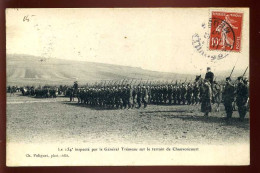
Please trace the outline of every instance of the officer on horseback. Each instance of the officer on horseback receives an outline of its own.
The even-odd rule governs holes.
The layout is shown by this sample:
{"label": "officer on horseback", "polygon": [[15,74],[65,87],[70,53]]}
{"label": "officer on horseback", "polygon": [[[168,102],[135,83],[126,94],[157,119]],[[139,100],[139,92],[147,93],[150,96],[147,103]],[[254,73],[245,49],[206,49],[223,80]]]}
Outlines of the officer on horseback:
{"label": "officer on horseback", "polygon": [[211,72],[211,68],[209,67],[207,67],[207,73],[205,75],[205,79],[206,79],[210,82],[211,86],[213,85],[214,75],[214,74],[215,73]]}

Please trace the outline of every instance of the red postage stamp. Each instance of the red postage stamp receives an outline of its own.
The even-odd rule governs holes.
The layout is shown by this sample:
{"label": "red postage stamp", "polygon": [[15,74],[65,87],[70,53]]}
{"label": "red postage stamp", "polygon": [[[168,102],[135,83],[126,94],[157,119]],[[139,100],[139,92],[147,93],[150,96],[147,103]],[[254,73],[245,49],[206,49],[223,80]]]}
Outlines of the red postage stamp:
{"label": "red postage stamp", "polygon": [[240,52],[241,48],[241,39],[242,21],[243,13],[231,12],[213,11],[212,13],[211,22],[210,35],[209,46],[209,50],[220,50],[225,51]]}

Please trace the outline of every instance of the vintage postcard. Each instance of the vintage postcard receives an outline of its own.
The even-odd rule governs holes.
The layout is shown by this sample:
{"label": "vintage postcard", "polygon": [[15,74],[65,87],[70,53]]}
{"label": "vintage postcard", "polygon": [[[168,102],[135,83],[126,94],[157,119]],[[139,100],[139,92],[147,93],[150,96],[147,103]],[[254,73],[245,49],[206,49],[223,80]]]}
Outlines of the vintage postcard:
{"label": "vintage postcard", "polygon": [[34,9],[6,9],[6,31],[7,113],[7,145],[6,166],[78,166],[153,165],[250,165],[250,159],[249,52],[249,8],[128,8]]}

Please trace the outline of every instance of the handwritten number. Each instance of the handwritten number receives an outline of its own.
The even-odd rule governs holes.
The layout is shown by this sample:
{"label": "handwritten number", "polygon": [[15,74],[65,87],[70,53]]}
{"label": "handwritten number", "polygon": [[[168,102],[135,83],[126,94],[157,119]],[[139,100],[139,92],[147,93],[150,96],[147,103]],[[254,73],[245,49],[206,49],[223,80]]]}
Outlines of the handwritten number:
{"label": "handwritten number", "polygon": [[24,15],[23,21],[25,22],[29,22],[30,21],[28,15],[26,15],[25,17]]}

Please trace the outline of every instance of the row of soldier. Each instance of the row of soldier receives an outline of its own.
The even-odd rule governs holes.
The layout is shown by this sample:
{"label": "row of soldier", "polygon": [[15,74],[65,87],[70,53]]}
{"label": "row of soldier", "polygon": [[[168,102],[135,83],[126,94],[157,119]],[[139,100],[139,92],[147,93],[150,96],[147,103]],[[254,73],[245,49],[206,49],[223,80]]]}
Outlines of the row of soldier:
{"label": "row of soldier", "polygon": [[[73,87],[74,88],[70,88],[70,101],[73,101],[73,97],[77,97],[79,102],[95,106],[113,107],[132,108],[136,105],[139,107],[143,104],[145,108],[148,104],[180,104],[184,105],[199,104],[201,101],[201,86],[196,82],[187,84],[183,83],[179,85],[177,84],[172,84],[150,85],[141,85],[131,86],[130,84],[122,85],[104,86],[82,87],[79,88],[76,81]],[[215,90],[216,92],[220,92],[220,90]]]}

